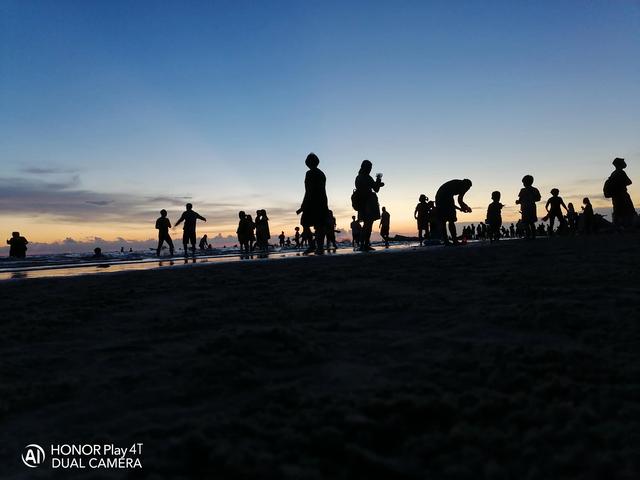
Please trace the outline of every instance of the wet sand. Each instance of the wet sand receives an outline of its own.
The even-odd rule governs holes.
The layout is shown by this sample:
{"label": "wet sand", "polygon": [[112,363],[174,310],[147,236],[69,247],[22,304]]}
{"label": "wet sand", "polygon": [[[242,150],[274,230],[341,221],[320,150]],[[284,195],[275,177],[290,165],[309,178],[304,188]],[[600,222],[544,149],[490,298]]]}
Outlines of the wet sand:
{"label": "wet sand", "polygon": [[[421,251],[213,265],[209,267],[145,271],[59,279],[40,279],[1,283],[0,460],[3,478],[241,478],[245,479],[448,478],[542,479],[555,478],[638,478],[640,471],[640,283],[638,236],[604,236],[501,243]],[[48,443],[144,442],[143,471],[73,471],[29,470],[19,460],[24,444]]]}

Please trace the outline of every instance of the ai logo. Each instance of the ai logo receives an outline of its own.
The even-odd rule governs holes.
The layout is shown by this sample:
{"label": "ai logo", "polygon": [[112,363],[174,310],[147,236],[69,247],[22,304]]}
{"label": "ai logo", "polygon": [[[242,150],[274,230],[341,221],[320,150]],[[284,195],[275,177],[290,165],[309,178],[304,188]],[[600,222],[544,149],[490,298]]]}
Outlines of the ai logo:
{"label": "ai logo", "polygon": [[35,468],[44,462],[45,458],[45,452],[39,445],[35,444],[30,444],[25,447],[25,450],[21,457],[24,464],[31,468]]}

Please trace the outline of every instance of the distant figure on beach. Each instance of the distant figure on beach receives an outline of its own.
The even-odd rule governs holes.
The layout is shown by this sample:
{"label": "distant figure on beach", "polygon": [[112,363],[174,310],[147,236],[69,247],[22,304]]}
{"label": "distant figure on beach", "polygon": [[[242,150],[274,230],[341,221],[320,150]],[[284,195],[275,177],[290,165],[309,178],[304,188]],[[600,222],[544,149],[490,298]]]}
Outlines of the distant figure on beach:
{"label": "distant figure on beach", "polygon": [[500,191],[494,191],[491,195],[492,202],[489,205],[487,209],[486,223],[488,224],[488,234],[490,242],[498,241],[501,236],[502,219],[501,212],[504,205],[500,203],[501,195]]}
{"label": "distant figure on beach", "polygon": [[352,195],[352,206],[358,213],[358,220],[363,222],[363,226],[361,231],[360,246],[360,251],[370,251],[375,250],[370,244],[370,239],[372,231],[373,223],[381,217],[377,194],[384,185],[381,173],[376,174],[375,181],[370,175],[372,168],[372,163],[368,160],[364,160],[361,164],[358,174],[355,180],[355,189]]}
{"label": "distant figure on beach", "polygon": [[269,226],[269,219],[266,210],[262,209],[256,212],[255,228],[256,244],[258,248],[264,251],[268,250],[269,244],[269,239],[271,238]]}
{"label": "distant figure on beach", "polygon": [[281,248],[285,246],[285,241],[286,237],[283,230],[282,232],[281,230],[281,234],[278,236],[279,240],[279,244]]}
{"label": "distant figure on beach", "polygon": [[254,233],[249,219],[244,211],[238,212],[239,220],[238,226],[236,231],[241,253],[250,253],[251,247],[251,234]]}
{"label": "distant figure on beach", "polygon": [[419,197],[419,202],[416,206],[414,212],[414,218],[416,219],[418,232],[419,243],[422,247],[424,239],[429,239],[430,205],[429,207],[428,198],[422,193]]}
{"label": "distant figure on beach", "polygon": [[[160,217],[156,221],[155,227],[158,231],[158,245],[156,251],[157,256],[159,256],[162,248],[165,241],[169,247],[171,256],[175,255],[174,254],[174,245],[171,237],[169,233],[169,229],[171,228],[171,223],[167,216],[167,212],[164,208],[160,212]],[[120,253],[124,253],[124,248],[122,248]]]}
{"label": "distant figure on beach", "polygon": [[93,249],[94,253],[93,258],[98,259],[104,258],[102,251],[100,247],[97,247]]}
{"label": "distant figure on beach", "polygon": [[626,229],[632,227],[637,214],[627,189],[632,183],[624,170],[627,166],[625,159],[617,157],[612,162],[615,168],[614,172],[610,176],[606,181],[603,189],[605,198],[611,198],[613,206],[613,223],[619,229]]}
{"label": "distant figure on beach", "polygon": [[195,255],[196,245],[196,224],[198,219],[206,222],[206,219],[193,210],[193,207],[191,203],[186,203],[186,211],[182,213],[181,217],[178,220],[175,225],[176,228],[180,223],[184,222],[182,243],[183,241],[184,255],[188,256],[188,244],[191,244],[192,255]]}
{"label": "distant figure on beach", "polygon": [[390,214],[383,205],[382,209],[380,221],[380,234],[383,239],[385,243],[385,247],[389,247],[390,220]]}
{"label": "distant figure on beach", "polygon": [[567,213],[566,218],[569,231],[572,235],[576,233],[578,221],[578,215],[572,202],[567,203]]}
{"label": "distant figure on beach", "polygon": [[362,227],[360,223],[356,218],[356,216],[352,216],[352,222],[350,223],[350,227],[352,234],[352,248],[360,248],[360,240]]}
{"label": "distant figure on beach", "polygon": [[246,224],[247,232],[249,239],[249,246],[251,251],[255,250],[254,249],[254,245],[256,241],[255,230],[255,223],[251,215],[247,214],[246,219]]}
{"label": "distant figure on beach", "polygon": [[[305,194],[300,207],[296,212],[298,214],[302,213],[301,219],[301,223],[303,227],[303,234],[305,238],[309,239],[308,247],[304,253],[309,254],[314,252],[320,255],[324,253],[323,247],[324,247],[325,226],[328,213],[328,201],[326,191],[326,178],[324,173],[318,168],[319,162],[317,155],[313,153],[309,153],[305,161],[308,170],[305,176]],[[315,245],[312,237],[311,230],[312,226],[315,230]]]}
{"label": "distant figure on beach", "polygon": [[515,238],[516,236],[516,229],[514,224],[512,223],[511,223],[509,228],[510,238]]}
{"label": "distant figure on beach", "polygon": [[563,200],[559,195],[559,189],[553,188],[550,192],[552,196],[547,201],[545,206],[550,227],[548,231],[549,236],[553,235],[554,222],[557,217],[559,224],[558,231],[563,232],[566,226],[564,216],[562,212],[562,207],[566,211],[568,210]]}
{"label": "distant figure on beach", "polygon": [[5,242],[10,246],[9,252],[9,256],[13,258],[26,258],[27,244],[29,243],[25,237],[21,236],[19,232],[12,232],[12,237]]}
{"label": "distant figure on beach", "polygon": [[335,249],[337,248],[335,235],[336,231],[336,220],[332,210],[328,210],[326,225],[325,224],[326,243],[327,249],[331,248]]}
{"label": "distant figure on beach", "polygon": [[295,228],[294,240],[296,249],[299,249],[301,245],[301,240],[300,229],[297,225]]}
{"label": "distant figure on beach", "polygon": [[120,251],[121,255],[123,253],[125,253],[124,248],[125,247],[121,247]]}
{"label": "distant figure on beach", "polygon": [[586,234],[591,234],[594,230],[594,212],[593,207],[588,197],[584,197],[583,200],[582,212],[583,220],[583,229]]}
{"label": "distant figure on beach", "polygon": [[201,239],[199,243],[199,249],[202,251],[206,250],[209,248],[208,237],[206,233]]}
{"label": "distant figure on beach", "polygon": [[536,235],[537,210],[536,203],[541,200],[541,195],[538,189],[533,186],[534,177],[530,175],[525,175],[522,180],[524,188],[521,189],[519,193],[518,198],[515,203],[520,205],[521,209],[521,218],[522,226],[524,230],[526,238],[535,239]]}
{"label": "distant figure on beach", "polygon": [[[464,202],[464,196],[472,186],[471,180],[467,179],[454,179],[443,184],[438,190],[436,194],[435,201],[436,212],[440,225],[445,245],[459,245],[455,223],[457,221],[456,208],[464,213],[469,213],[473,210]],[[447,223],[452,239],[450,243],[447,232]],[[455,196],[457,196],[459,207],[455,205]]]}
{"label": "distant figure on beach", "polygon": [[290,237],[287,237],[286,241],[285,243],[286,247],[291,247],[291,242],[292,244]]}

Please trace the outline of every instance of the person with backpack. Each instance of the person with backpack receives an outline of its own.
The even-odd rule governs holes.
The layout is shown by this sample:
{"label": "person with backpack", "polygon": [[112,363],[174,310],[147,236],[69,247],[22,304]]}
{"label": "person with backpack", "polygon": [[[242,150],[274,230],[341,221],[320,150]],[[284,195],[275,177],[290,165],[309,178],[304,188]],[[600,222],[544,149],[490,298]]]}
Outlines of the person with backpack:
{"label": "person with backpack", "polygon": [[626,187],[632,184],[632,182],[624,170],[627,166],[625,159],[617,157],[612,162],[615,168],[614,172],[610,176],[605,182],[603,190],[605,198],[611,198],[613,207],[613,223],[619,229],[624,229],[632,227],[637,213]]}

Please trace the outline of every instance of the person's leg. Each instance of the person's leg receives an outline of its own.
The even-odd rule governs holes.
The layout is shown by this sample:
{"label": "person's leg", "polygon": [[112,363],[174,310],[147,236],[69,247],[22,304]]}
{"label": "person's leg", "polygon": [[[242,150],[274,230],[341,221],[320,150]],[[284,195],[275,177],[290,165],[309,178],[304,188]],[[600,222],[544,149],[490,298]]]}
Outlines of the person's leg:
{"label": "person's leg", "polygon": [[183,238],[182,238],[184,254],[186,257],[188,254],[188,249],[189,237],[188,232],[184,231],[183,232]]}
{"label": "person's leg", "polygon": [[158,243],[156,251],[158,258],[160,255],[161,249],[164,242],[163,237],[160,235],[158,239]]}
{"label": "person's leg", "polygon": [[448,235],[447,227],[447,223],[446,220],[444,220],[440,222],[441,234],[445,245],[449,244],[450,242]]}
{"label": "person's leg", "polygon": [[195,256],[196,248],[196,233],[195,231],[190,234],[190,241],[191,245],[192,255]]}
{"label": "person's leg", "polygon": [[450,232],[453,244],[458,244],[457,233],[455,222],[451,221],[449,221],[449,232]]}
{"label": "person's leg", "polygon": [[170,255],[173,256],[174,254],[174,245],[172,240],[170,236],[167,236],[165,239],[169,247],[170,251]]}
{"label": "person's leg", "polygon": [[549,232],[549,236],[551,236],[553,235],[553,231],[555,220],[555,214],[549,217],[549,225],[550,227]]}
{"label": "person's leg", "polygon": [[[324,228],[320,226],[316,226],[315,229],[315,235],[316,241],[315,239],[316,253],[320,254],[324,253],[325,232]],[[327,241],[327,247],[328,249],[328,245],[329,241]]]}
{"label": "person's leg", "polygon": [[315,246],[312,238],[311,231],[309,226],[303,226],[303,238],[302,245],[307,244],[308,246],[304,253],[310,253],[314,251],[315,251]]}

